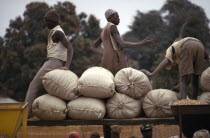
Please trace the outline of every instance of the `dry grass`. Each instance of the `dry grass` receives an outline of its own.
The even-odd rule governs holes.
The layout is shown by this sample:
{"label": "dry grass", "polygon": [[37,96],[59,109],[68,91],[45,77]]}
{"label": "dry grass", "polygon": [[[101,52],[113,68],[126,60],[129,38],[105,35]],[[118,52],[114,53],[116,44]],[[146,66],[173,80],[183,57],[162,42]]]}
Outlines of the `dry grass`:
{"label": "dry grass", "polygon": [[[78,132],[80,134],[81,138],[89,138],[89,137],[91,133],[96,131],[100,133],[101,136],[103,136],[103,131],[102,126],[60,126],[46,127],[28,126],[28,131],[27,129],[28,136],[26,137],[31,138],[68,138],[68,133],[74,131]],[[171,136],[179,135],[179,127],[176,125],[159,125],[153,127],[153,138],[167,138]],[[123,129],[121,133],[121,138],[128,138],[131,136],[135,136],[139,138],[143,137],[142,136],[140,133],[140,126],[134,126],[126,125],[128,126],[123,126]],[[17,138],[21,138],[22,136],[21,131],[19,131],[17,135]]]}

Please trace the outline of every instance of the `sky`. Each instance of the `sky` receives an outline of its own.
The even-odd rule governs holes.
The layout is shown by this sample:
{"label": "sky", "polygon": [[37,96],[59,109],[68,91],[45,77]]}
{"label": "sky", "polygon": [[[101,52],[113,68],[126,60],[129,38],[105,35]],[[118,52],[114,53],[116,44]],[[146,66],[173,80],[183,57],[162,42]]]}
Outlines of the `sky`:
{"label": "sky", "polygon": [[[77,14],[84,12],[88,14],[92,14],[96,16],[100,21],[100,26],[103,27],[105,26],[107,22],[104,15],[105,11],[110,8],[115,10],[119,13],[120,19],[120,24],[118,25],[118,29],[121,34],[123,34],[129,30],[129,26],[132,22],[135,15],[138,10],[142,12],[147,12],[151,10],[159,10],[163,5],[166,1],[167,0],[1,0],[0,9],[0,15],[1,19],[0,26],[0,36],[4,36],[6,28],[9,26],[10,19],[14,19],[18,16],[22,16],[24,11],[25,11],[25,6],[29,3],[34,1],[45,2],[52,6],[53,5],[57,3],[59,1],[63,2],[65,1],[69,1],[73,3],[76,7]],[[189,0],[192,2],[200,6],[204,9],[206,13],[208,18],[210,19],[210,10],[209,6],[210,4],[210,0]]]}

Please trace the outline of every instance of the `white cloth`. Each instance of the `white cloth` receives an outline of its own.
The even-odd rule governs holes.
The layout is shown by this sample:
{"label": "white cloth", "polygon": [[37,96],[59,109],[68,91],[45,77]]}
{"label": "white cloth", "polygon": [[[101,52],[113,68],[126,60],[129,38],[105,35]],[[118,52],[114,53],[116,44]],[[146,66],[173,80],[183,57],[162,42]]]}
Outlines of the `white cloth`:
{"label": "white cloth", "polygon": [[106,20],[107,19],[113,14],[118,12],[116,12],[116,11],[112,9],[108,9],[105,13]]}
{"label": "white cloth", "polygon": [[52,38],[53,34],[57,31],[60,31],[64,33],[65,34],[61,27],[59,25],[55,27],[50,31],[48,38],[47,53],[47,57],[52,57],[63,61],[67,61],[67,51],[66,47],[61,44],[61,42],[55,43],[53,42]]}

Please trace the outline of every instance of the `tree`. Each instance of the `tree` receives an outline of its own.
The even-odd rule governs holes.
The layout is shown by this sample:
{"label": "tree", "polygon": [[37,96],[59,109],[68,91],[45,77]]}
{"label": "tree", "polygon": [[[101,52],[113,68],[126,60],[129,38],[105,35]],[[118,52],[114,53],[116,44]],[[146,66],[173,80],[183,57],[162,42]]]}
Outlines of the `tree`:
{"label": "tree", "polygon": [[163,41],[164,37],[160,35],[164,32],[165,26],[165,25],[159,12],[160,11],[151,11],[147,13],[142,13],[138,11],[136,16],[134,18],[132,25],[130,25],[130,31],[126,33],[123,37],[126,39],[124,40],[132,41],[136,41],[146,39],[144,38],[148,37],[161,41],[159,42],[148,46],[144,46],[134,49],[129,49],[127,50],[128,58],[134,59],[135,60],[139,62],[139,68],[151,68],[155,61],[159,56],[160,55],[156,53],[158,53],[162,50],[165,49],[164,45],[165,41]]}

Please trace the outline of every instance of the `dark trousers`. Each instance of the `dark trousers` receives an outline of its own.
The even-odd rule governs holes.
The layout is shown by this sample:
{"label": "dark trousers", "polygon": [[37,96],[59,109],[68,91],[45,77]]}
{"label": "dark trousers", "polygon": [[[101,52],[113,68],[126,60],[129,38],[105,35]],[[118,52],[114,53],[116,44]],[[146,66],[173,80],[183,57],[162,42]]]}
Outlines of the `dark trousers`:
{"label": "dark trousers", "polygon": [[103,125],[103,128],[104,138],[111,138],[111,130],[110,126],[107,125]]}

